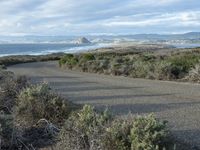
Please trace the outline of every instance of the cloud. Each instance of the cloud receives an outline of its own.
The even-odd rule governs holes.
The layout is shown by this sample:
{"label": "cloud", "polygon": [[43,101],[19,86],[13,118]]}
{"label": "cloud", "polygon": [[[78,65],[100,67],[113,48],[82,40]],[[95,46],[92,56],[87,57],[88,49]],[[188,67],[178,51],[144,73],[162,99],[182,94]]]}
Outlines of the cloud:
{"label": "cloud", "polygon": [[[143,27],[147,26],[158,25],[176,26],[185,25],[183,26],[191,25],[193,26],[200,25],[200,11],[191,11],[187,12],[181,12],[171,13],[157,14],[159,13],[151,14],[146,14],[140,15],[139,19],[138,16],[139,15],[135,15],[127,17],[119,17],[105,21],[104,25],[107,26],[126,26],[139,27],[143,26]],[[149,16],[148,20],[147,18],[146,20],[146,16]]]}
{"label": "cloud", "polygon": [[148,32],[161,32],[163,27],[164,32],[168,31],[183,30],[196,30],[200,25],[200,13],[199,9],[200,5],[200,1],[195,0],[191,0],[189,4],[187,0],[136,0],[95,0],[74,1],[76,0],[1,0],[0,3],[1,8],[0,11],[0,34],[13,34],[17,33],[26,34],[47,34],[56,35],[65,34],[63,35],[71,34],[102,33],[110,32],[117,33],[123,33],[128,32],[137,33],[145,31]]}

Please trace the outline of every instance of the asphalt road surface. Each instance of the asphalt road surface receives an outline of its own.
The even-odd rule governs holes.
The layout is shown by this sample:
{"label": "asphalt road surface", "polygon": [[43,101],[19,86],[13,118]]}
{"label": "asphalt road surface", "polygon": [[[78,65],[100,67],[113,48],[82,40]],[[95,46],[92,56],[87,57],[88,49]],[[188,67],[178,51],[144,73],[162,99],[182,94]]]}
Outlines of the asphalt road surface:
{"label": "asphalt road surface", "polygon": [[85,103],[94,105],[98,108],[107,107],[115,114],[123,115],[130,112],[134,114],[143,114],[154,113],[159,118],[169,121],[169,125],[172,131],[177,138],[177,139],[200,147],[200,85],[188,83],[180,83],[164,81],[157,81],[141,79],[135,79],[124,77],[117,77],[105,75],[92,74],[73,71],[66,70],[58,68],[57,62],[37,62],[35,63],[28,63],[11,66],[7,69],[14,72],[18,75],[25,75],[30,78],[33,82],[48,82],[53,89],[63,96],[76,103]]}

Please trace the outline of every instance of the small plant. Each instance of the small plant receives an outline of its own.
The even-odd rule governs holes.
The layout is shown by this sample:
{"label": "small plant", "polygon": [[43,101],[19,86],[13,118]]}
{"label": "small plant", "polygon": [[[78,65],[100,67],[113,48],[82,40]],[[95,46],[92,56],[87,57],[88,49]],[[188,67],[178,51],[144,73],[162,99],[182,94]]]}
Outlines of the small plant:
{"label": "small plant", "polygon": [[36,123],[41,119],[45,119],[53,123],[58,124],[63,122],[63,120],[67,118],[72,110],[76,109],[76,105],[75,105],[53,93],[52,92],[47,84],[43,83],[45,84],[38,85],[34,85],[26,88],[19,93],[17,101],[16,111],[17,117],[20,121],[21,123],[26,125],[30,125],[30,126]]}
{"label": "small plant", "polygon": [[166,143],[166,140],[168,136],[168,131],[166,127],[166,122],[161,122],[156,119],[153,115],[148,115],[150,116],[143,117],[139,117],[134,120],[132,126],[130,133],[131,145],[131,149],[134,150],[144,150],[142,149],[149,150],[156,150],[163,149]]}
{"label": "small plant", "polygon": [[104,139],[102,141],[103,145],[103,149],[109,150],[113,149],[120,150],[130,150],[131,145],[130,136],[131,125],[131,121],[119,119],[115,119],[106,129],[104,136]]}
{"label": "small plant", "polygon": [[60,141],[57,145],[57,149],[70,150],[74,149],[79,150],[97,149],[102,146],[101,145],[102,134],[104,133],[104,124],[106,124],[106,122],[110,120],[110,116],[107,111],[104,111],[101,115],[96,112],[95,112],[93,107],[88,105],[85,105],[82,110],[79,111],[72,114],[72,115],[66,122],[61,131],[60,136]]}
{"label": "small plant", "polygon": [[86,53],[82,55],[82,60],[84,61],[88,61],[95,60],[95,56],[93,54],[89,53]]}
{"label": "small plant", "polygon": [[14,136],[14,130],[13,117],[11,115],[3,114],[1,112],[0,117],[0,149],[7,149],[12,148],[12,145],[13,147],[15,143],[14,139],[15,141]]}
{"label": "small plant", "polygon": [[169,67],[169,72],[170,72],[173,78],[178,79],[182,78],[188,73],[191,68],[192,68],[199,62],[200,58],[200,57],[193,54],[183,54],[181,55],[175,56],[171,56],[173,57],[168,59],[168,60],[171,64],[170,69]]}
{"label": "small plant", "polygon": [[167,139],[169,134],[166,126],[166,122],[162,122],[158,120],[153,116],[151,115],[143,117],[136,117],[138,118],[133,117],[125,119],[114,119],[109,115],[108,111],[99,114],[95,111],[93,107],[85,105],[81,111],[75,112],[72,116],[68,118],[60,133],[60,141],[57,145],[57,149],[69,150],[73,149],[80,150],[96,149],[113,150],[111,149],[120,150],[152,150],[161,149],[168,146]]}
{"label": "small plant", "polygon": [[189,73],[185,78],[185,79],[193,82],[200,83],[200,64],[197,64],[196,66],[189,71]]}
{"label": "small plant", "polygon": [[0,65],[0,70],[6,69],[6,66],[4,65]]}
{"label": "small plant", "polygon": [[63,65],[67,65],[68,67],[72,67],[78,63],[78,59],[72,54],[67,54],[62,57],[61,58],[59,61],[59,66],[61,67]]}
{"label": "small plant", "polygon": [[148,115],[150,116],[143,116],[135,118],[128,118],[131,120],[125,119],[115,119],[112,123],[106,130],[105,135],[105,137],[103,141],[104,149],[111,150],[109,149],[130,150],[155,150],[159,148],[161,149],[165,147],[166,146],[168,146],[166,140],[169,134],[166,126],[166,122],[161,122],[154,117],[153,115]]}
{"label": "small plant", "polygon": [[11,75],[4,75],[0,81],[0,107],[3,107],[8,113],[8,111],[11,112],[13,108],[16,103],[17,94],[18,94],[21,89],[25,88],[29,84],[27,78],[23,76],[17,77],[16,78],[13,74]]}

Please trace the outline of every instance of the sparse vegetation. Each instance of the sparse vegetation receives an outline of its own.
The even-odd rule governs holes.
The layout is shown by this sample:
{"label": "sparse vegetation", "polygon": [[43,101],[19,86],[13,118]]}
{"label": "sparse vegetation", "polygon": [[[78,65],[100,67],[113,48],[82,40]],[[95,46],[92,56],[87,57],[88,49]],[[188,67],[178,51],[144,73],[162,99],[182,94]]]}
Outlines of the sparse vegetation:
{"label": "sparse vegetation", "polygon": [[41,119],[45,119],[57,125],[58,125],[63,122],[63,120],[67,118],[71,112],[72,110],[76,110],[77,107],[59,96],[50,91],[50,88],[46,83],[38,85],[33,85],[26,88],[21,91],[20,92],[17,99],[16,110],[16,114],[18,121],[19,119],[21,124],[24,124],[23,123],[27,126],[31,126]]}
{"label": "sparse vegetation", "polygon": [[[101,112],[96,111],[94,107],[86,105],[81,109],[81,105],[74,104],[54,93],[47,84],[31,85],[25,77],[17,77],[11,72],[5,71],[0,68],[0,149],[30,149],[30,150],[53,146],[55,150],[74,150],[87,150],[89,149],[94,150],[98,149],[107,150],[164,150],[162,149],[171,150],[174,144],[172,140],[166,123],[156,119],[153,115],[143,116],[135,116],[120,118],[111,115],[108,110]],[[196,82],[199,74],[198,59],[198,54],[193,61],[193,57],[184,64],[181,60],[173,62],[168,56],[155,56],[151,54],[145,54],[145,56],[138,54],[131,55],[129,54],[121,56],[111,54],[107,55],[86,54],[84,55],[66,55],[60,62],[61,66],[68,64],[73,70],[76,67],[84,71],[127,76],[164,79],[169,79],[182,78],[182,74],[178,74],[175,78],[170,71],[172,64],[184,66],[181,72],[190,75],[189,78]],[[177,58],[178,53],[171,56]],[[192,68],[196,71],[191,71]],[[176,147],[177,150],[180,148]]]}
{"label": "sparse vegetation", "polygon": [[185,78],[185,79],[196,83],[200,83],[200,64],[196,64],[195,67],[190,70],[189,73]]}
{"label": "sparse vegetation", "polygon": [[61,67],[66,67],[70,69],[74,69],[86,72],[100,73],[107,74],[127,76],[137,78],[159,79],[160,80],[183,80],[189,73],[189,71],[191,75],[191,70],[199,63],[200,59],[200,49],[196,48],[198,49],[194,49],[182,52],[179,52],[159,54],[152,52],[139,52],[131,53],[123,52],[119,53],[115,52],[103,53],[92,53],[94,54],[89,53],[76,55],[71,55],[72,58],[76,58],[76,63],[71,63],[71,59],[69,60],[63,57],[59,63]]}
{"label": "sparse vegetation", "polygon": [[47,84],[32,85],[28,83],[26,77],[17,77],[12,73],[8,72],[5,70],[0,70],[1,74],[0,91],[0,149],[35,149],[46,146],[51,145],[56,141],[56,137],[59,131],[59,129],[68,117],[70,113],[81,106],[74,104],[52,92],[49,88]]}
{"label": "sparse vegetation", "polygon": [[120,119],[112,118],[107,111],[101,114],[96,112],[93,107],[85,105],[79,112],[72,115],[66,122],[61,131],[60,136],[60,141],[57,145],[57,149],[69,150],[73,149],[80,150],[97,149],[110,150],[114,149],[119,150],[152,150],[161,149],[168,146],[167,140],[169,135],[165,122],[161,122],[151,115],[144,117],[140,117],[125,119]]}
{"label": "sparse vegetation", "polygon": [[63,53],[56,53],[54,54],[44,55],[36,56],[26,55],[14,56],[10,56],[0,57],[0,68],[3,68],[1,67],[5,68],[5,66],[7,66],[21,63],[34,62],[45,61],[56,60],[60,60],[60,58],[65,54]]}
{"label": "sparse vegetation", "polygon": [[14,144],[15,146],[15,141],[14,137],[15,135],[14,130],[14,126],[13,122],[14,123],[12,115],[4,113],[1,110],[0,119],[0,149],[6,149],[10,147],[11,149]]}

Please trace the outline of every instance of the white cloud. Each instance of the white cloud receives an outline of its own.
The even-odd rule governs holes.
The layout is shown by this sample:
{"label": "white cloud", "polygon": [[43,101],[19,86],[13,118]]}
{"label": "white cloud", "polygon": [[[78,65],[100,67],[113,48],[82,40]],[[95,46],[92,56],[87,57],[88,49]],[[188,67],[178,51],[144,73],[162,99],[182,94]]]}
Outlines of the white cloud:
{"label": "white cloud", "polygon": [[172,28],[175,30],[176,27],[183,28],[192,29],[200,26],[200,11],[197,9],[200,3],[195,0],[191,0],[189,5],[187,0],[123,0],[85,0],[81,1],[69,0],[1,0],[0,3],[1,8],[0,11],[0,34],[17,33],[28,34],[71,34],[99,32],[126,32],[126,30],[131,31],[134,26],[138,33],[141,28],[145,28],[149,31],[154,27],[162,26],[166,28]]}
{"label": "white cloud", "polygon": [[195,26],[200,25],[200,11],[191,11],[187,12],[180,12],[172,13],[156,14],[147,19],[146,18],[145,16],[141,17],[138,19],[137,15],[133,16],[125,17],[120,17],[112,19],[105,21],[106,22],[102,25],[113,27],[111,26],[131,26],[136,27],[157,25],[161,25],[166,26],[164,25],[171,26],[182,26],[180,25],[187,26]]}

